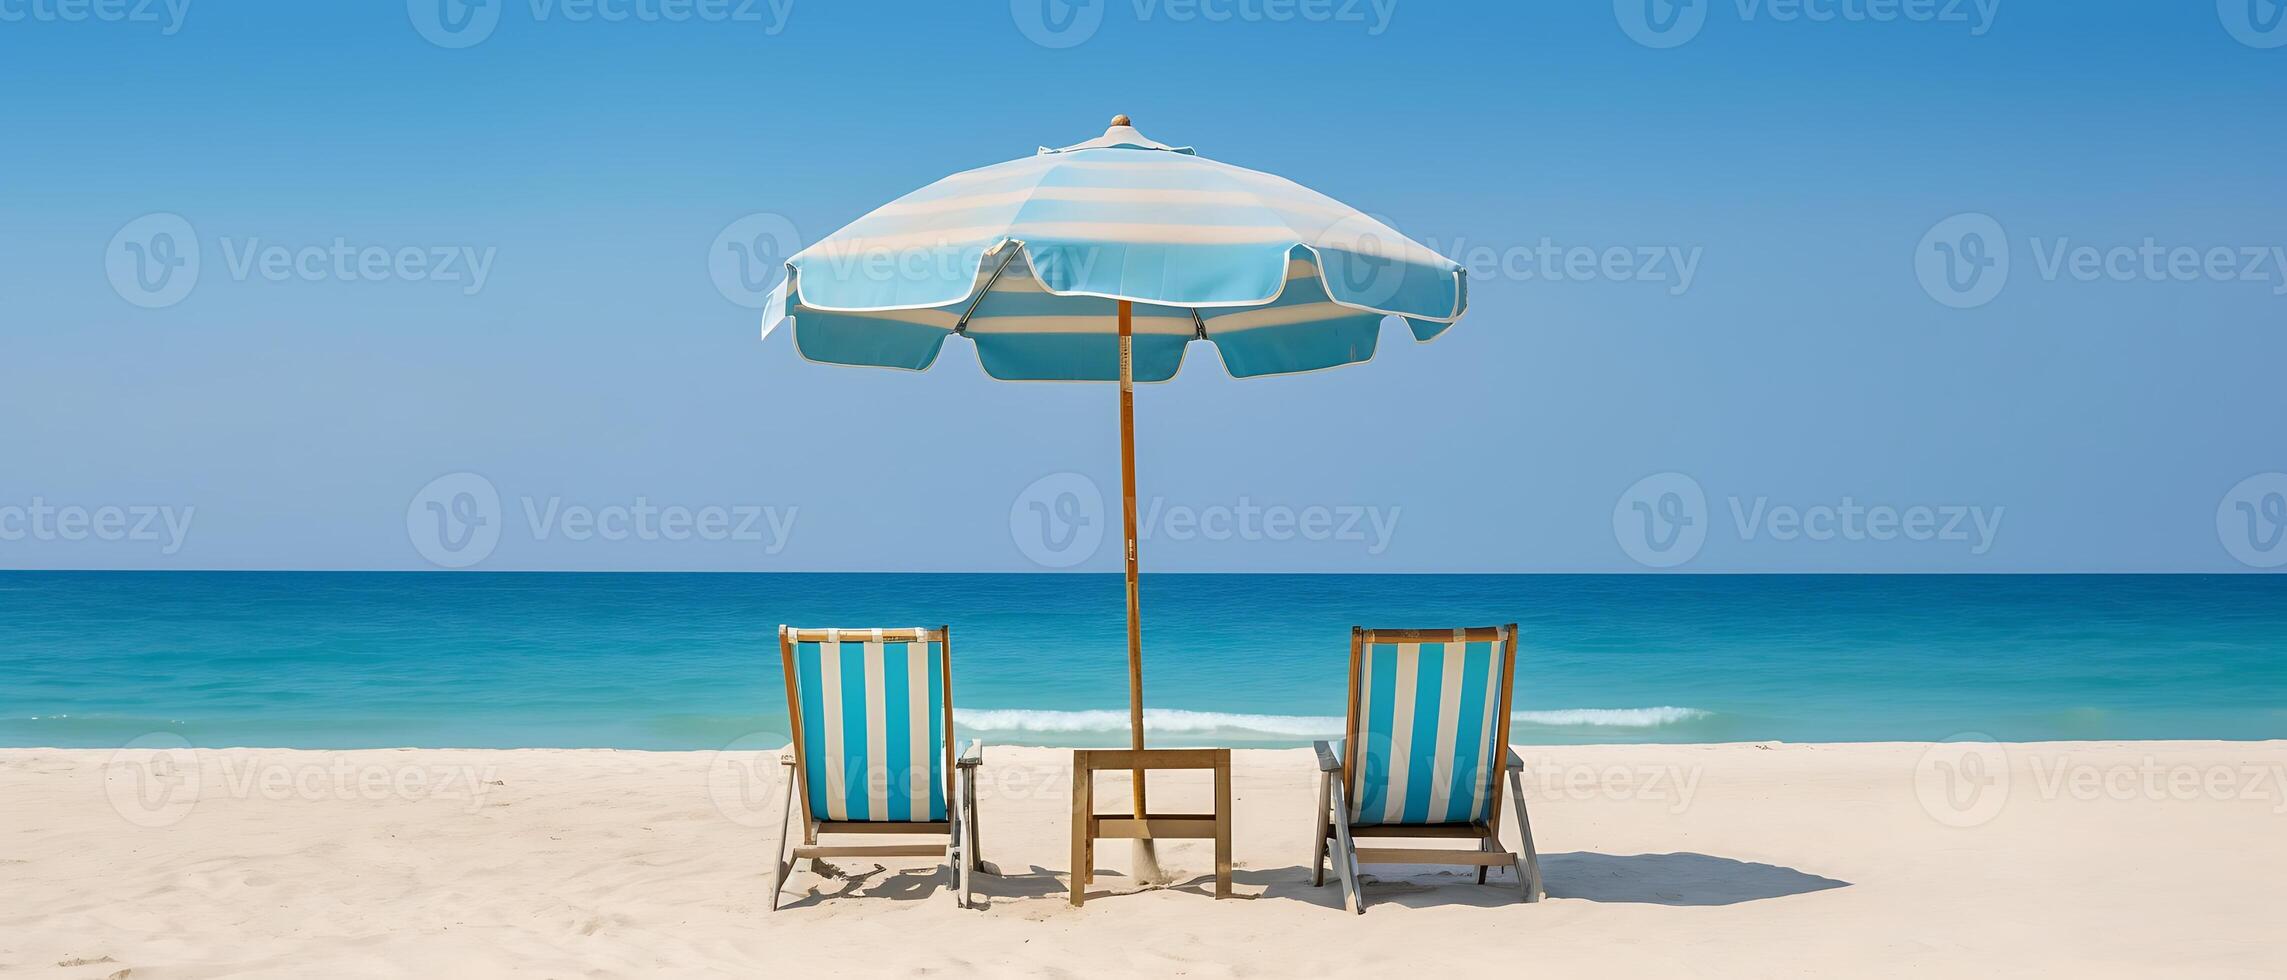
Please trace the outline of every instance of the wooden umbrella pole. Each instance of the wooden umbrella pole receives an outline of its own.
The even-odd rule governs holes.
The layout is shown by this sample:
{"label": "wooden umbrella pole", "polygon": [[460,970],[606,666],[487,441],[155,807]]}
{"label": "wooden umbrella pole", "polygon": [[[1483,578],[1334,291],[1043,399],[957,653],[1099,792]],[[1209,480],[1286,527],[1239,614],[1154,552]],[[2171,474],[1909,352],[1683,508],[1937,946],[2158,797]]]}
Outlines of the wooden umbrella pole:
{"label": "wooden umbrella pole", "polygon": [[[1145,748],[1142,693],[1137,504],[1134,441],[1132,302],[1120,299],[1117,304],[1123,511],[1125,538],[1125,576],[1131,733],[1131,747],[1139,751]],[[1144,771],[1139,767],[1131,772],[1134,816],[1140,819],[1146,815]]]}

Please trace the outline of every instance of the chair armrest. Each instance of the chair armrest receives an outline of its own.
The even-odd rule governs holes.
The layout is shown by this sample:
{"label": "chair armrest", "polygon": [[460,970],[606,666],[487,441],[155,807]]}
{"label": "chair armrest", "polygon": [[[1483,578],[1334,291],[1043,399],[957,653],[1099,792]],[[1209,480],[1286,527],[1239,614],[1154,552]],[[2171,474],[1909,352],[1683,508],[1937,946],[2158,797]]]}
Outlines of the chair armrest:
{"label": "chair armrest", "polygon": [[1318,740],[1314,744],[1321,772],[1337,772],[1341,770],[1341,757],[1331,741],[1323,740]]}
{"label": "chair armrest", "polygon": [[956,761],[956,768],[973,768],[981,765],[982,759],[982,739],[972,739],[963,749]]}
{"label": "chair armrest", "polygon": [[1523,771],[1524,763],[1521,757],[1513,747],[1505,747],[1506,765],[1509,770]]}

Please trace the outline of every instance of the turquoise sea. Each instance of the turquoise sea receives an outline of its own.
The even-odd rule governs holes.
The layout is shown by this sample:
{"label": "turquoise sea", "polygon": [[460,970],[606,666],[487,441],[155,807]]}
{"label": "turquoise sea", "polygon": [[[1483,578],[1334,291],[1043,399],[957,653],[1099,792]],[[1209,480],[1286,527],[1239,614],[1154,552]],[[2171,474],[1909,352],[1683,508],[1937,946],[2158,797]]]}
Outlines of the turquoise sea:
{"label": "turquoise sea", "polygon": [[[0,572],[0,746],[106,747],[165,732],[199,745],[709,748],[785,730],[775,626],[953,625],[957,718],[967,730],[999,744],[1110,744],[1125,741],[1124,635],[1120,578],[1100,575]],[[1293,745],[1339,728],[1350,626],[1522,625],[1514,731],[1519,742],[1926,740],[1973,733],[2004,739],[2287,738],[2287,576],[1443,576],[1145,575],[1146,700],[1155,744]]]}

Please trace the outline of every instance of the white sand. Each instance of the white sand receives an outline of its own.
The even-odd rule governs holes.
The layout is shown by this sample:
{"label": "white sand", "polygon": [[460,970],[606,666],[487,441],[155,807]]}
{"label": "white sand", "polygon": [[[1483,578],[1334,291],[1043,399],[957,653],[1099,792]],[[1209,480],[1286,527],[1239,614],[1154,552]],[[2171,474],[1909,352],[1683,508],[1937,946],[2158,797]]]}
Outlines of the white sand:
{"label": "white sand", "polygon": [[[2033,973],[2287,976],[2287,743],[2170,742],[2010,745],[1983,778],[1948,782],[1975,750],[1914,744],[1527,748],[1536,772],[1529,791],[1551,899],[1520,906],[1512,889],[1406,868],[1382,875],[1364,917],[1341,912],[1338,886],[1309,887],[1305,868],[1315,772],[1307,750],[1241,752],[1236,776],[1240,899],[1216,903],[1198,885],[1134,895],[1120,874],[1103,875],[1084,910],[1066,906],[1068,781],[1055,750],[989,748],[983,855],[1009,874],[981,879],[990,909],[957,911],[934,868],[851,864],[842,879],[797,872],[782,912],[767,913],[776,787],[747,785],[754,755],[599,751],[178,751],[113,765],[108,751],[0,750],[0,972],[38,977],[373,976],[801,976],[890,973],[1299,975],[1449,971],[1451,975],[2029,975]],[[1154,784],[1155,808],[1204,800],[1204,784],[1172,775]],[[173,764],[176,795],[137,795],[133,775]],[[1194,874],[1209,863],[1203,844],[1164,845],[1163,862]],[[1104,866],[1124,871],[1125,847],[1106,845]]]}

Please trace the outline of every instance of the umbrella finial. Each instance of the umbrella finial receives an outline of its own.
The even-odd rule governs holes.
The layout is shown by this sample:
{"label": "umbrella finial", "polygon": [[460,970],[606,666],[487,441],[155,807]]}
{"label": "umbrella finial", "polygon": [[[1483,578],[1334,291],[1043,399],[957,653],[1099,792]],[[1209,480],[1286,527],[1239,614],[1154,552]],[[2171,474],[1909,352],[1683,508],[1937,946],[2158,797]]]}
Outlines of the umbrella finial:
{"label": "umbrella finial", "polygon": [[1124,114],[1116,114],[1111,121],[1111,126],[1116,127],[1120,127],[1133,126],[1129,116]]}

